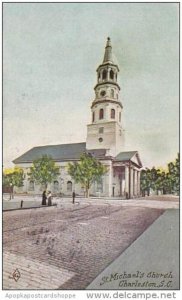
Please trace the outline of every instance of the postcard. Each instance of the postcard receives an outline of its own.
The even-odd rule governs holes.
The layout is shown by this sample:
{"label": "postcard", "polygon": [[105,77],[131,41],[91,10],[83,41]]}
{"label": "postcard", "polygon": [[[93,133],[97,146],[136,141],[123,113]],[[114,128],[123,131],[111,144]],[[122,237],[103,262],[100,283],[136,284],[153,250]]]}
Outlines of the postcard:
{"label": "postcard", "polygon": [[38,292],[87,291],[87,298],[101,298],[95,291],[112,291],[112,298],[126,298],[127,291],[167,291],[174,298],[173,292],[179,290],[179,148],[179,3],[147,2],[86,3],[40,2],[3,2],[3,212],[3,291]]}

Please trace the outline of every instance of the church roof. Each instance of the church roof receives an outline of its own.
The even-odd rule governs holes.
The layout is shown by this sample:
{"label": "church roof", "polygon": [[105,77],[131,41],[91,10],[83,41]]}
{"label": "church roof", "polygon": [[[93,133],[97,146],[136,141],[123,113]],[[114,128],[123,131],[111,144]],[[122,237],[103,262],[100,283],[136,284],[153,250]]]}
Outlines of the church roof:
{"label": "church roof", "polygon": [[58,161],[63,161],[70,160],[79,159],[81,154],[85,152],[88,152],[98,158],[104,157],[106,153],[106,149],[98,149],[86,150],[86,143],[84,142],[82,143],[65,144],[53,145],[41,146],[35,147],[31,149],[13,161],[15,164],[22,163],[30,163],[39,158],[43,155],[47,155],[52,157],[53,160]]}
{"label": "church roof", "polygon": [[[60,161],[79,160],[81,154],[85,152],[89,153],[95,157],[99,159],[113,159],[109,156],[107,156],[106,151],[108,150],[104,149],[93,149],[87,150],[86,148],[86,144],[87,143],[83,142],[81,143],[63,144],[55,145],[51,145],[41,146],[35,147],[26,152],[22,155],[14,160],[13,163],[17,164],[24,163],[31,163],[35,160],[42,157],[42,155],[46,155],[51,156],[54,161]],[[120,152],[116,157],[115,156],[114,161],[127,161],[131,160],[131,161],[135,162],[135,156],[137,160],[136,162],[137,164],[142,165],[137,151],[131,151],[129,152]]]}
{"label": "church roof", "polygon": [[137,165],[138,163],[141,167],[142,165],[138,152],[139,151],[129,151],[127,152],[121,152],[115,157],[115,161],[131,161],[135,162],[135,158],[134,160],[135,156],[137,160]]}
{"label": "church roof", "polygon": [[129,160],[138,152],[136,151],[130,151],[128,152],[121,152],[116,156],[115,160],[119,160],[124,161]]}

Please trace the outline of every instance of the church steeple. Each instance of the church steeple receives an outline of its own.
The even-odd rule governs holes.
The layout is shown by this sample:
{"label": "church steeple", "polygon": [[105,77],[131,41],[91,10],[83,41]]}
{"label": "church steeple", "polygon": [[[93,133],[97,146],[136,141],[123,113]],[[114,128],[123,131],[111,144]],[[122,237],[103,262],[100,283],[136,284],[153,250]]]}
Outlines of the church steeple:
{"label": "church steeple", "polygon": [[109,63],[113,63],[112,53],[112,49],[110,37],[107,38],[107,42],[106,44],[104,57],[103,64],[106,63],[111,62]]}
{"label": "church steeple", "polygon": [[96,101],[107,100],[113,100],[119,102],[119,104],[122,108],[122,104],[119,100],[119,95],[120,87],[117,81],[118,74],[119,70],[118,66],[113,62],[111,40],[108,36],[105,50],[103,62],[97,69],[97,83],[94,89],[95,89],[95,93],[96,95],[95,99],[93,103],[98,102]]}
{"label": "church steeple", "polygon": [[87,126],[87,149],[108,149],[111,155],[115,156],[117,154],[122,151],[124,138],[123,136],[122,119],[122,110],[123,106],[120,100],[120,87],[117,81],[118,74],[119,70],[118,66],[113,62],[111,41],[110,38],[107,38],[103,62],[97,69],[97,82],[95,88],[95,98],[92,103],[91,107],[92,117],[92,123]]}

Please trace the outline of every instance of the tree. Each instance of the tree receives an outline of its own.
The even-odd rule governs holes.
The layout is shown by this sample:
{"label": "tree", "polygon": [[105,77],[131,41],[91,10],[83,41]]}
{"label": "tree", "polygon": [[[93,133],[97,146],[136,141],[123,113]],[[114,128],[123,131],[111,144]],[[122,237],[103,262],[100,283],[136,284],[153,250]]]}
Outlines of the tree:
{"label": "tree", "polygon": [[72,163],[68,163],[68,174],[74,179],[76,183],[79,183],[85,188],[86,192],[86,196],[89,197],[89,192],[90,188],[93,183],[94,182],[98,182],[101,178],[107,171],[107,170],[106,166],[105,166],[90,154],[89,153],[85,153],[80,156],[80,161],[78,162]]}
{"label": "tree", "polygon": [[30,172],[28,173],[29,177],[29,181],[30,180],[42,185],[47,189],[48,183],[51,183],[55,178],[56,180],[59,174],[59,167],[55,165],[55,163],[51,157],[52,156],[44,155],[42,157],[33,161],[33,165],[30,169]]}
{"label": "tree", "polygon": [[150,189],[151,189],[157,193],[157,195],[160,190],[163,194],[175,194],[179,195],[180,183],[180,161],[179,154],[174,162],[170,162],[167,169],[153,167],[152,169],[148,169],[142,170],[141,175],[141,187],[142,195],[145,196],[146,190],[148,195],[150,195]]}
{"label": "tree", "polygon": [[13,197],[14,199],[14,186],[19,187],[23,186],[24,174],[23,169],[22,169],[18,167],[14,167],[14,168],[5,169],[3,172],[3,185],[9,188],[10,190],[10,201]]}
{"label": "tree", "polygon": [[148,197],[150,194],[150,190],[157,191],[158,194],[158,189],[160,189],[159,185],[160,171],[160,170],[153,167],[152,169],[146,168],[148,169],[142,170],[141,175],[141,186],[142,196],[145,196],[146,191],[147,193]]}
{"label": "tree", "polygon": [[180,187],[180,159],[179,152],[177,156],[177,157],[175,161],[176,162],[170,162],[168,165],[168,176],[170,180],[172,193],[174,193],[178,195],[179,195]]}
{"label": "tree", "polygon": [[151,182],[150,169],[146,168],[148,169],[144,169],[141,171],[140,184],[142,195],[143,196],[145,196],[146,191],[148,196],[150,195],[150,186]]}

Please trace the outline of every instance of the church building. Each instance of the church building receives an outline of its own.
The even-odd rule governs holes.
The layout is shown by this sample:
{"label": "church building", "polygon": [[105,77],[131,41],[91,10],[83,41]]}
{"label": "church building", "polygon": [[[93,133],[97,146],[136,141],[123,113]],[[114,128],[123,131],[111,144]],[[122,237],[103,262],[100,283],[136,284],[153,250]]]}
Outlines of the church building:
{"label": "church building", "polygon": [[140,173],[142,165],[138,152],[134,151],[124,152],[124,130],[122,126],[122,114],[123,106],[120,97],[120,87],[118,83],[119,66],[113,61],[111,41],[109,37],[107,40],[103,62],[97,67],[97,82],[94,88],[95,92],[95,98],[92,103],[91,108],[91,123],[87,125],[87,133],[86,142],[78,143],[54,145],[39,146],[31,149],[13,161],[15,165],[23,168],[25,175],[24,186],[16,189],[16,192],[22,192],[40,194],[44,188],[28,180],[28,173],[33,161],[43,155],[50,155],[60,168],[60,175],[48,188],[55,194],[61,194],[66,196],[70,196],[74,190],[77,195],[83,196],[85,191],[83,187],[79,184],[75,184],[73,180],[67,173],[67,166],[68,162],[72,162],[79,161],[80,155],[84,152],[88,152],[98,159],[101,163],[107,166],[108,172],[101,178],[100,182],[95,182],[90,189],[90,196],[97,196],[115,197],[126,198],[132,198],[140,196]]}

